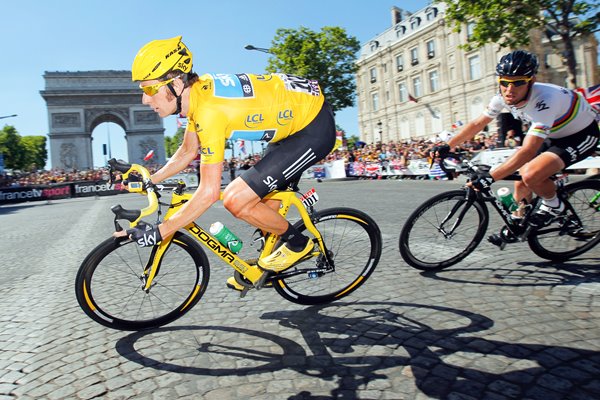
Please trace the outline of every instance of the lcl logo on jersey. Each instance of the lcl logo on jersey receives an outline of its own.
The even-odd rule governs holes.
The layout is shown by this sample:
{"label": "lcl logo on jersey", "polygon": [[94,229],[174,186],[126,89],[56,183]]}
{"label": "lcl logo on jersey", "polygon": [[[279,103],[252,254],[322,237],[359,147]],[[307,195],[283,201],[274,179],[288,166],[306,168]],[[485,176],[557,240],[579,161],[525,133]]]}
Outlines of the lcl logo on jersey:
{"label": "lcl logo on jersey", "polygon": [[254,128],[261,124],[264,120],[263,115],[259,113],[259,114],[248,115],[246,118],[245,122],[245,126],[249,128]]}
{"label": "lcl logo on jersey", "polygon": [[200,151],[202,155],[213,155],[214,153],[214,151],[209,147],[201,147],[201,149]]}
{"label": "lcl logo on jersey", "polygon": [[294,118],[293,115],[292,110],[288,109],[288,110],[279,111],[277,117],[277,123],[280,125],[284,126],[290,123],[293,118]]}

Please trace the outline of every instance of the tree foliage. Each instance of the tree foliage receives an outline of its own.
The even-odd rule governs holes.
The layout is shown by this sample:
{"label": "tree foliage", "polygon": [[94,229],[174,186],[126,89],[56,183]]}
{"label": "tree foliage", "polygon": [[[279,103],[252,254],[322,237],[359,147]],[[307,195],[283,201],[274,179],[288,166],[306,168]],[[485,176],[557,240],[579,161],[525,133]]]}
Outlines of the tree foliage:
{"label": "tree foliage", "polygon": [[173,137],[165,136],[165,145],[167,159],[168,158],[172,157],[183,141],[183,137],[186,129],[182,127],[177,129],[177,130]]}
{"label": "tree foliage", "polygon": [[27,170],[44,168],[47,159],[46,140],[46,136],[29,136],[21,137],[14,126],[5,125],[0,134],[0,153],[2,153],[5,167],[10,169]]}
{"label": "tree foliage", "polygon": [[270,49],[271,56],[267,68],[267,72],[281,72],[318,80],[326,98],[334,110],[339,110],[354,105],[356,85],[354,79],[354,73],[358,70],[355,61],[361,44],[355,37],[349,36],[342,27],[323,27],[319,33],[304,27],[298,29],[286,29],[282,28],[277,30]]}
{"label": "tree foliage", "polygon": [[21,142],[25,150],[24,165],[26,169],[43,169],[46,163],[48,156],[46,146],[47,138],[44,136],[22,136]]}
{"label": "tree foliage", "polygon": [[446,20],[454,25],[454,30],[460,32],[467,23],[473,23],[473,33],[462,47],[468,50],[481,47],[488,43],[497,43],[500,47],[515,49],[529,45],[531,40],[530,31],[537,28],[550,37],[557,35],[560,39],[550,40],[557,52],[562,55],[563,62],[567,67],[571,84],[576,87],[576,65],[573,40],[576,36],[593,33],[599,30],[600,15],[599,8],[600,0],[531,0],[525,1],[503,0],[437,0],[446,4]]}

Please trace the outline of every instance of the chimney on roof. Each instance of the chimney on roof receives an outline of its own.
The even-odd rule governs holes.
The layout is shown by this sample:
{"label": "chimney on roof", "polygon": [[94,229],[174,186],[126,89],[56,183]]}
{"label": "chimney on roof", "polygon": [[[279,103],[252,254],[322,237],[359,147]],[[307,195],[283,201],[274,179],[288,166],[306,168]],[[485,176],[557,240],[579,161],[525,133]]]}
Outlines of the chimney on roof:
{"label": "chimney on roof", "polygon": [[391,11],[391,18],[392,26],[394,26],[403,20],[403,14],[404,14],[403,10],[395,6],[392,6]]}

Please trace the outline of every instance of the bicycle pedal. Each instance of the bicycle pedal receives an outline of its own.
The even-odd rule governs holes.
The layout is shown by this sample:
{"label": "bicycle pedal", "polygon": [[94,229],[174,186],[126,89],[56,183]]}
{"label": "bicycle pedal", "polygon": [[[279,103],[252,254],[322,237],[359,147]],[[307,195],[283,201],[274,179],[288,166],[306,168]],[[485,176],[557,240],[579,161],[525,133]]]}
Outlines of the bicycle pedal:
{"label": "bicycle pedal", "polygon": [[273,272],[265,270],[259,279],[255,284],[254,287],[258,290],[259,290],[264,287],[267,279],[271,274]]}
{"label": "bicycle pedal", "polygon": [[502,250],[506,247],[506,243],[502,238],[501,236],[497,234],[493,234],[488,237],[488,241],[492,244],[499,247],[500,250]]}
{"label": "bicycle pedal", "polygon": [[249,290],[249,288],[248,287],[244,287],[244,288],[240,293],[240,298],[244,298],[248,292]]}

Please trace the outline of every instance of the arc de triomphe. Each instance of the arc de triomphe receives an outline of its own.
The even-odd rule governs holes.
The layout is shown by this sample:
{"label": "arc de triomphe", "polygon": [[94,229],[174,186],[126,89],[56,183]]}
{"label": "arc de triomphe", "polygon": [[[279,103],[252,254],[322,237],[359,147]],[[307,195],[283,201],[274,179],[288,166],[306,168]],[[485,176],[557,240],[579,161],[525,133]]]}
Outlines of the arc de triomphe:
{"label": "arc de triomphe", "polygon": [[112,122],[122,127],[126,134],[128,162],[141,164],[145,155],[152,149],[155,153],[152,163],[165,164],[164,129],[162,119],[146,105],[141,104],[142,93],[135,83],[131,81],[131,71],[99,70],[95,71],[61,72],[44,72],[45,90],[40,92],[47,105],[48,114],[50,150],[52,167],[83,170],[93,168],[92,149],[92,133],[95,127],[104,122]]}

